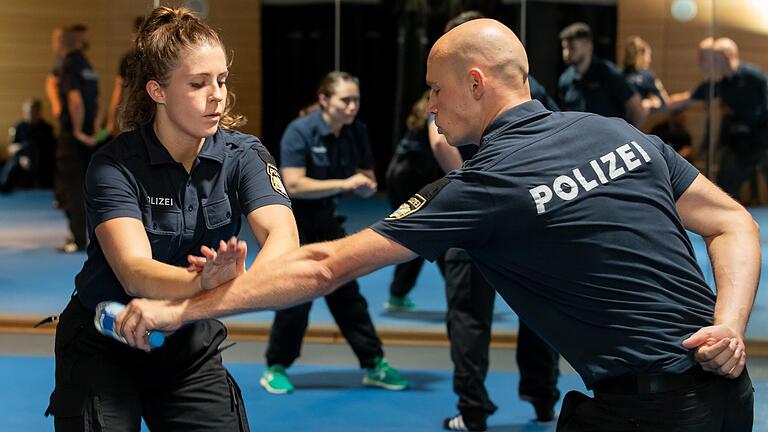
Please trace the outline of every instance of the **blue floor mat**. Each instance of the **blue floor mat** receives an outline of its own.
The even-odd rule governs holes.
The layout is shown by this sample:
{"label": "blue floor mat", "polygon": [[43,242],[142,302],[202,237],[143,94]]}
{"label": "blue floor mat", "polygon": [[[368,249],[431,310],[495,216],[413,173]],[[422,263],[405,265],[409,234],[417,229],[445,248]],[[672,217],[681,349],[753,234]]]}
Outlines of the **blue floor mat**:
{"label": "blue floor mat", "polygon": [[[0,315],[37,315],[41,317],[60,312],[66,304],[73,289],[75,276],[80,269],[85,258],[84,252],[67,255],[56,252],[56,246],[63,244],[66,236],[66,222],[62,212],[51,207],[52,195],[49,191],[25,191],[7,195],[0,195]],[[420,330],[444,330],[445,299],[443,280],[434,264],[426,263],[411,295],[418,307],[416,311],[408,313],[388,313],[383,306],[388,297],[388,289],[394,268],[388,267],[359,278],[361,289],[368,301],[371,314],[377,327],[416,328]],[[355,232],[368,226],[388,213],[388,205],[384,197],[380,195],[368,200],[346,199],[340,201],[339,213],[349,216],[346,226],[349,232]],[[768,339],[768,290],[758,290],[747,334],[750,338]],[[497,295],[494,330],[511,331],[517,330],[517,317]],[[693,234],[692,238],[697,257],[708,282],[712,284],[713,279],[705,245],[700,237]],[[311,314],[311,324],[324,326],[333,325],[333,319],[323,300],[315,301]],[[228,318],[230,322],[270,324],[274,312],[259,312]],[[258,248],[254,237],[245,228],[241,237],[249,242],[249,260],[255,258]],[[749,209],[757,221],[768,226],[768,208]],[[768,229],[761,232],[763,256],[768,256]],[[768,276],[764,260],[761,278],[762,286]]]}
{"label": "blue floor mat", "polygon": [[[228,367],[240,385],[246,405],[250,426],[253,431],[289,431],[294,430],[320,432],[359,431],[376,432],[441,431],[441,419],[455,413],[456,399],[451,389],[451,371],[443,369],[411,369],[402,371],[415,384],[413,389],[401,393],[361,387],[362,372],[356,368],[321,366],[294,366],[290,371],[296,390],[293,394],[282,396],[269,395],[257,383],[264,365],[237,363],[228,363]],[[0,406],[0,431],[42,432],[52,430],[53,421],[43,415],[53,383],[53,359],[48,357],[2,356],[0,360]],[[516,390],[519,378],[517,373],[492,371],[486,380],[489,393],[500,409],[489,419],[489,431],[502,432],[535,432],[554,431],[554,424],[542,425],[530,421],[535,416],[529,403],[518,401]],[[768,380],[756,380],[755,431],[768,431]],[[563,394],[570,390],[586,391],[577,375],[569,374],[561,377],[559,387]]]}

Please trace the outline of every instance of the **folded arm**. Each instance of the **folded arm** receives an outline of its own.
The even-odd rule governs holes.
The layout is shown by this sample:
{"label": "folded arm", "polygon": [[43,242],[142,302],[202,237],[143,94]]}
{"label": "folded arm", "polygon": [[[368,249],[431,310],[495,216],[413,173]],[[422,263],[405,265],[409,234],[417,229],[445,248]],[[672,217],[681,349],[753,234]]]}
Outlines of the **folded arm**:
{"label": "folded arm", "polygon": [[121,217],[104,221],[95,228],[96,236],[108,262],[127,294],[134,297],[161,299],[175,299],[188,298],[202,289],[200,274],[188,272],[185,268],[173,266],[153,259],[151,246],[142,222],[137,219],[126,217]]}
{"label": "folded arm", "polygon": [[677,207],[686,228],[701,235],[706,243],[714,274],[717,291],[713,326],[703,328],[684,342],[684,346],[696,350],[695,357],[705,369],[734,378],[740,375],[746,361],[744,335],[753,304],[759,280],[761,258],[759,228],[749,213],[740,205],[700,174],[677,202]]}
{"label": "folded arm", "polygon": [[345,179],[329,179],[321,180],[312,178],[307,176],[305,167],[287,167],[281,169],[281,175],[288,193],[293,198],[303,198],[307,199],[331,197],[346,192],[353,192],[359,189],[369,189],[376,190],[376,185],[375,180],[363,173],[359,172]]}

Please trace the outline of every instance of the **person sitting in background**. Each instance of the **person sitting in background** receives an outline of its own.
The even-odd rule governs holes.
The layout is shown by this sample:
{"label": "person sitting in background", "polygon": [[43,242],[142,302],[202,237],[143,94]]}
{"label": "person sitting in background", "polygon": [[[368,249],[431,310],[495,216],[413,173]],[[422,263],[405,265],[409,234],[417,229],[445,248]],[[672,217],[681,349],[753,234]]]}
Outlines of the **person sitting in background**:
{"label": "person sitting in background", "polygon": [[23,120],[16,124],[10,131],[11,143],[9,147],[9,158],[0,170],[0,192],[10,192],[16,185],[26,185],[47,188],[52,186],[54,163],[55,140],[52,126],[41,117],[42,102],[38,99],[29,99],[22,105]]}

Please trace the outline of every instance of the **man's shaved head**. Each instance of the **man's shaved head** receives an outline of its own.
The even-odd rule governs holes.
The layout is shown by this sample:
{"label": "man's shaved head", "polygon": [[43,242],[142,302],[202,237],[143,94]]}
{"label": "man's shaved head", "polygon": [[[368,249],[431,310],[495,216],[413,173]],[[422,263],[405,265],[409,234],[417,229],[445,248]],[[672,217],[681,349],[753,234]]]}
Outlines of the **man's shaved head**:
{"label": "man's shaved head", "polygon": [[523,87],[527,83],[528,69],[528,62],[524,47],[515,34],[507,27],[495,20],[489,19],[475,19],[460,25],[448,32],[435,43],[429,55],[430,59],[445,59],[452,63],[458,73],[462,73],[465,69],[473,67],[481,68],[485,73],[510,85]]}
{"label": "man's shaved head", "polygon": [[530,99],[530,89],[527,81],[528,73],[528,63],[525,50],[521,42],[511,30],[499,22],[491,19],[475,19],[459,25],[442,36],[434,45],[430,52],[427,63],[427,83],[432,90],[428,109],[435,114],[435,124],[451,145],[458,146],[469,144],[478,144],[484,130],[501,113]]}
{"label": "man's shaved head", "polygon": [[729,38],[725,37],[721,37],[714,41],[714,45],[713,46],[716,51],[720,51],[724,53],[727,57],[732,58],[739,58],[739,53],[738,46],[735,41]]}

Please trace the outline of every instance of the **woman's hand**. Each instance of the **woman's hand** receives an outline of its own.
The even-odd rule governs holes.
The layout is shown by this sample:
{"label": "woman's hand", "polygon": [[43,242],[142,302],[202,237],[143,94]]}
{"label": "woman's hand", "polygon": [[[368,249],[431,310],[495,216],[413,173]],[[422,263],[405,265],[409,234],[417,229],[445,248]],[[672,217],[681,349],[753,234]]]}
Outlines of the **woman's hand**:
{"label": "woman's hand", "polygon": [[201,279],[201,288],[208,289],[214,288],[236,277],[245,272],[245,261],[247,254],[247,244],[243,241],[239,241],[233,236],[228,242],[220,241],[218,251],[214,250],[206,246],[201,246],[201,252],[203,256],[198,256],[188,255],[188,261],[189,265],[187,269],[191,272],[199,272]]}
{"label": "woman's hand", "polygon": [[357,173],[344,180],[346,190],[364,198],[367,198],[373,195],[377,190],[377,183],[367,176],[361,173]]}

